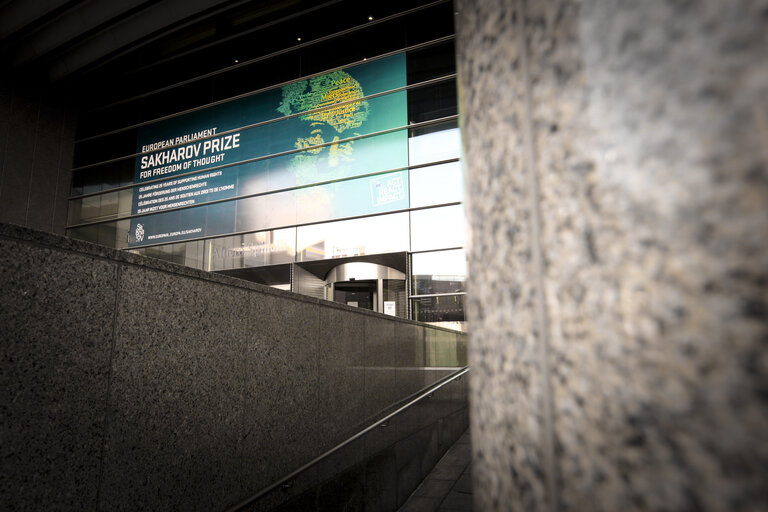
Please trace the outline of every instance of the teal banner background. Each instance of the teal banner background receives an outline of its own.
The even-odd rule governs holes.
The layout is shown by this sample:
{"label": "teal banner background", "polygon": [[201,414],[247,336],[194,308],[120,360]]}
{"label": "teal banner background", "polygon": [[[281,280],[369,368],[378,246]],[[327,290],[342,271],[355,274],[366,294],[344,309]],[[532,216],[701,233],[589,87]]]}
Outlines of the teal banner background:
{"label": "teal banner background", "polygon": [[[310,185],[408,166],[408,130],[404,129],[345,142],[347,138],[376,133],[407,125],[407,100],[405,90],[365,100],[358,98],[406,86],[405,54],[393,56],[319,76],[159,122],[142,128],[137,141],[138,152],[150,145],[155,149],[136,158],[132,214],[161,212],[132,219],[129,240],[130,247],[257,230],[403,209],[408,207],[408,174],[404,171],[314,186]],[[187,135],[215,131],[213,138],[189,140],[173,147],[160,147],[163,141],[175,142]],[[236,129],[290,114],[296,116],[249,129]],[[269,194],[243,199],[235,199],[248,194]],[[180,206],[192,206],[183,210],[163,212]],[[283,152],[291,153],[267,158],[261,157]],[[214,204],[204,203],[228,199],[233,200]],[[292,187],[307,187],[294,190],[283,190]]]}

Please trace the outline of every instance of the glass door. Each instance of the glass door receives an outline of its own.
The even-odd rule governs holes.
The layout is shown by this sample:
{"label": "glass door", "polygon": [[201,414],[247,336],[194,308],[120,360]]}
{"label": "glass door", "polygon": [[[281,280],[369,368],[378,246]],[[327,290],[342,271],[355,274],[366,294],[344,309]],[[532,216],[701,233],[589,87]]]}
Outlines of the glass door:
{"label": "glass door", "polygon": [[366,280],[364,281],[347,281],[334,283],[334,301],[346,304],[351,306],[364,308],[375,311],[377,310],[377,282],[374,280]]}

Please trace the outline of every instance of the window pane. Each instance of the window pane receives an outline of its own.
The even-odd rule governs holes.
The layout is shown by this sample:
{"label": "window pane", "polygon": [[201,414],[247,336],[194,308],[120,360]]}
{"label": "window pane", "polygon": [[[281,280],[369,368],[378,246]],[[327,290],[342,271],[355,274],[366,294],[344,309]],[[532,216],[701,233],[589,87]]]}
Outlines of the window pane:
{"label": "window pane", "polygon": [[406,170],[393,173],[344,181],[318,186],[243,199],[237,201],[236,231],[256,231],[274,227],[325,221],[341,218],[380,213],[408,209],[408,179]]}
{"label": "window pane", "polygon": [[416,298],[412,299],[413,315],[414,320],[425,322],[463,322],[465,318],[464,311],[465,295],[450,295],[446,296]]}
{"label": "window pane", "polygon": [[68,237],[85,241],[89,242],[98,243],[98,236],[99,234],[98,225],[93,225],[76,228],[68,229],[66,233]]}
{"label": "window pane", "polygon": [[72,187],[71,192],[72,195],[77,195],[97,192],[118,186],[132,184],[133,180],[135,165],[135,159],[131,158],[128,158],[80,170],[73,171]]}
{"label": "window pane", "polygon": [[120,217],[125,216],[129,216],[131,212],[133,197],[133,188],[129,189],[124,189],[119,191],[118,194],[119,199],[118,206],[118,214]]}
{"label": "window pane", "polygon": [[127,247],[128,231],[131,221],[125,220],[120,221],[106,222],[67,230],[67,236],[73,238],[91,242],[108,247],[121,249]]}
{"label": "window pane", "polygon": [[[75,146],[75,152],[73,162],[74,167],[79,167],[120,157],[132,154],[136,151],[136,129],[132,129],[86,141],[78,142]],[[103,180],[104,174],[99,173]]]}
{"label": "window pane", "polygon": [[205,244],[203,240],[196,241],[188,242],[181,244],[177,244],[177,249],[181,254],[182,260],[183,260],[181,264],[194,268],[203,269],[204,253]]}
{"label": "window pane", "polygon": [[211,260],[206,269],[214,271],[288,263],[293,262],[295,257],[295,228],[288,228],[213,239],[208,241],[209,246],[207,252]]}
{"label": "window pane", "polygon": [[91,196],[69,201],[68,210],[68,224],[76,224],[84,222],[96,221],[99,218],[101,209],[101,196]]}
{"label": "window pane", "polygon": [[412,45],[449,35],[453,33],[453,24],[454,12],[452,2],[438,3],[435,7],[418,12],[405,18],[407,22],[407,45]]}
{"label": "window pane", "polygon": [[162,246],[158,246],[145,248],[143,254],[144,256],[162,260],[174,262],[173,247],[172,245],[164,245]]}
{"label": "window pane", "polygon": [[410,186],[411,207],[415,208],[453,202],[463,202],[463,176],[460,162],[452,162],[450,163],[420,168],[410,170]]}
{"label": "window pane", "polygon": [[[405,280],[399,279],[387,279],[383,280],[383,286],[384,302],[395,302],[395,316],[403,318],[407,318],[407,306],[408,302],[406,292]],[[385,303],[385,311],[387,306]]]}
{"label": "window pane", "polygon": [[408,209],[408,175],[406,171],[398,172],[344,181],[296,191],[297,213],[297,223],[306,223],[387,212]]}
{"label": "window pane", "polygon": [[452,116],[458,114],[457,107],[456,82],[452,80],[447,82],[443,82],[413,89],[408,92],[408,117],[410,123],[417,123]]}
{"label": "window pane", "polygon": [[69,224],[74,224],[104,220],[115,218],[118,214],[119,196],[120,192],[113,192],[95,196],[91,196],[70,200],[68,207],[68,220]]}
{"label": "window pane", "polygon": [[408,213],[400,213],[392,215],[388,215],[323,224],[298,227],[298,261],[307,261],[359,255],[406,251],[408,250]]}
{"label": "window pane", "polygon": [[100,216],[103,218],[112,218],[117,216],[118,212],[118,192],[110,192],[112,193],[101,194],[101,207]]}
{"label": "window pane", "polygon": [[418,253],[412,255],[413,295],[465,292],[466,268],[465,250],[451,250],[428,253]]}
{"label": "window pane", "polygon": [[411,251],[418,251],[456,247],[463,247],[465,243],[465,220],[463,204],[452,206],[428,209],[411,212]]}
{"label": "window pane", "polygon": [[454,73],[456,70],[456,62],[454,42],[455,41],[451,40],[444,43],[414,51],[408,53],[407,58],[408,80],[408,84],[413,84]]}
{"label": "window pane", "polygon": [[115,242],[113,247],[120,249],[126,248],[128,246],[130,225],[130,219],[123,219],[125,220],[120,220],[113,223],[116,226],[115,231]]}
{"label": "window pane", "polygon": [[251,231],[267,229],[273,227],[292,225],[296,223],[296,191],[289,191],[279,193],[242,199],[236,202],[235,231]]}
{"label": "window pane", "polygon": [[201,269],[203,268],[203,258],[204,242],[203,240],[188,242],[129,250],[133,253],[144,256],[163,260],[190,267]]}
{"label": "window pane", "polygon": [[459,130],[456,126],[451,128],[435,131],[415,133],[409,139],[409,165],[416,165],[450,159],[460,157],[461,149],[461,144]]}

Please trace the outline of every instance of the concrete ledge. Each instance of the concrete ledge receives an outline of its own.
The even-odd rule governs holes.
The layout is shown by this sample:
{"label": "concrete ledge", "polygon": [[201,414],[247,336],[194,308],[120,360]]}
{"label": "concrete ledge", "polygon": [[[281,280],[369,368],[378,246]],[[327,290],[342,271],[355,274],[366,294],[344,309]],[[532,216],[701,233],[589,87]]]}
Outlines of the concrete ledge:
{"label": "concrete ledge", "polygon": [[[137,255],[126,251],[115,249],[85,241],[33,229],[13,224],[0,223],[0,238],[16,240],[63,251],[70,251],[129,265],[134,265],[174,274],[208,281],[220,284],[253,290],[298,301],[308,302],[359,314],[383,318],[402,324],[421,326],[427,325],[413,320],[391,316],[365,309],[352,307],[348,305],[290,292],[268,286],[218,273],[205,271],[159,259]],[[458,331],[434,325],[429,325],[429,329],[454,334]]]}

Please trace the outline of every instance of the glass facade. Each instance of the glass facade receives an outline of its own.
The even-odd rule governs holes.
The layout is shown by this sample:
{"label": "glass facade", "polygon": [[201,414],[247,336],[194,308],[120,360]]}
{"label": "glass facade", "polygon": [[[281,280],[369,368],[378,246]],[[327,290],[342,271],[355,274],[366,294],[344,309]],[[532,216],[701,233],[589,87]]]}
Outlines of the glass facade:
{"label": "glass facade", "polygon": [[399,252],[409,250],[408,229],[408,212],[369,217],[327,223],[299,226],[297,233],[297,244],[299,251],[296,261],[304,261]]}
{"label": "glass facade", "polygon": [[449,249],[415,253],[411,255],[412,292],[411,299],[413,319],[421,321],[440,324],[464,330],[464,309],[466,290],[465,286],[467,270],[465,253],[464,249]]}
{"label": "glass facade", "polygon": [[[291,32],[302,26],[304,44],[280,43],[266,36],[286,30],[288,22],[256,30],[245,30],[217,50],[206,47],[169,56],[153,83],[167,82],[163,87],[105,98],[80,120],[68,217],[69,236],[209,271],[228,272],[250,268],[276,269],[269,285],[294,290],[286,265],[359,258],[387,266],[387,255],[406,253],[405,280],[386,279],[380,293],[389,304],[397,299],[397,315],[462,327],[465,289],[463,185],[456,93],[451,2],[415,2],[411,9],[395,8],[379,23],[356,22],[357,2],[343,1],[320,10],[327,24],[313,25],[311,13],[292,18]],[[220,66],[210,59],[236,42],[252,49],[238,55],[247,65]],[[270,44],[248,47],[256,39]]]}

